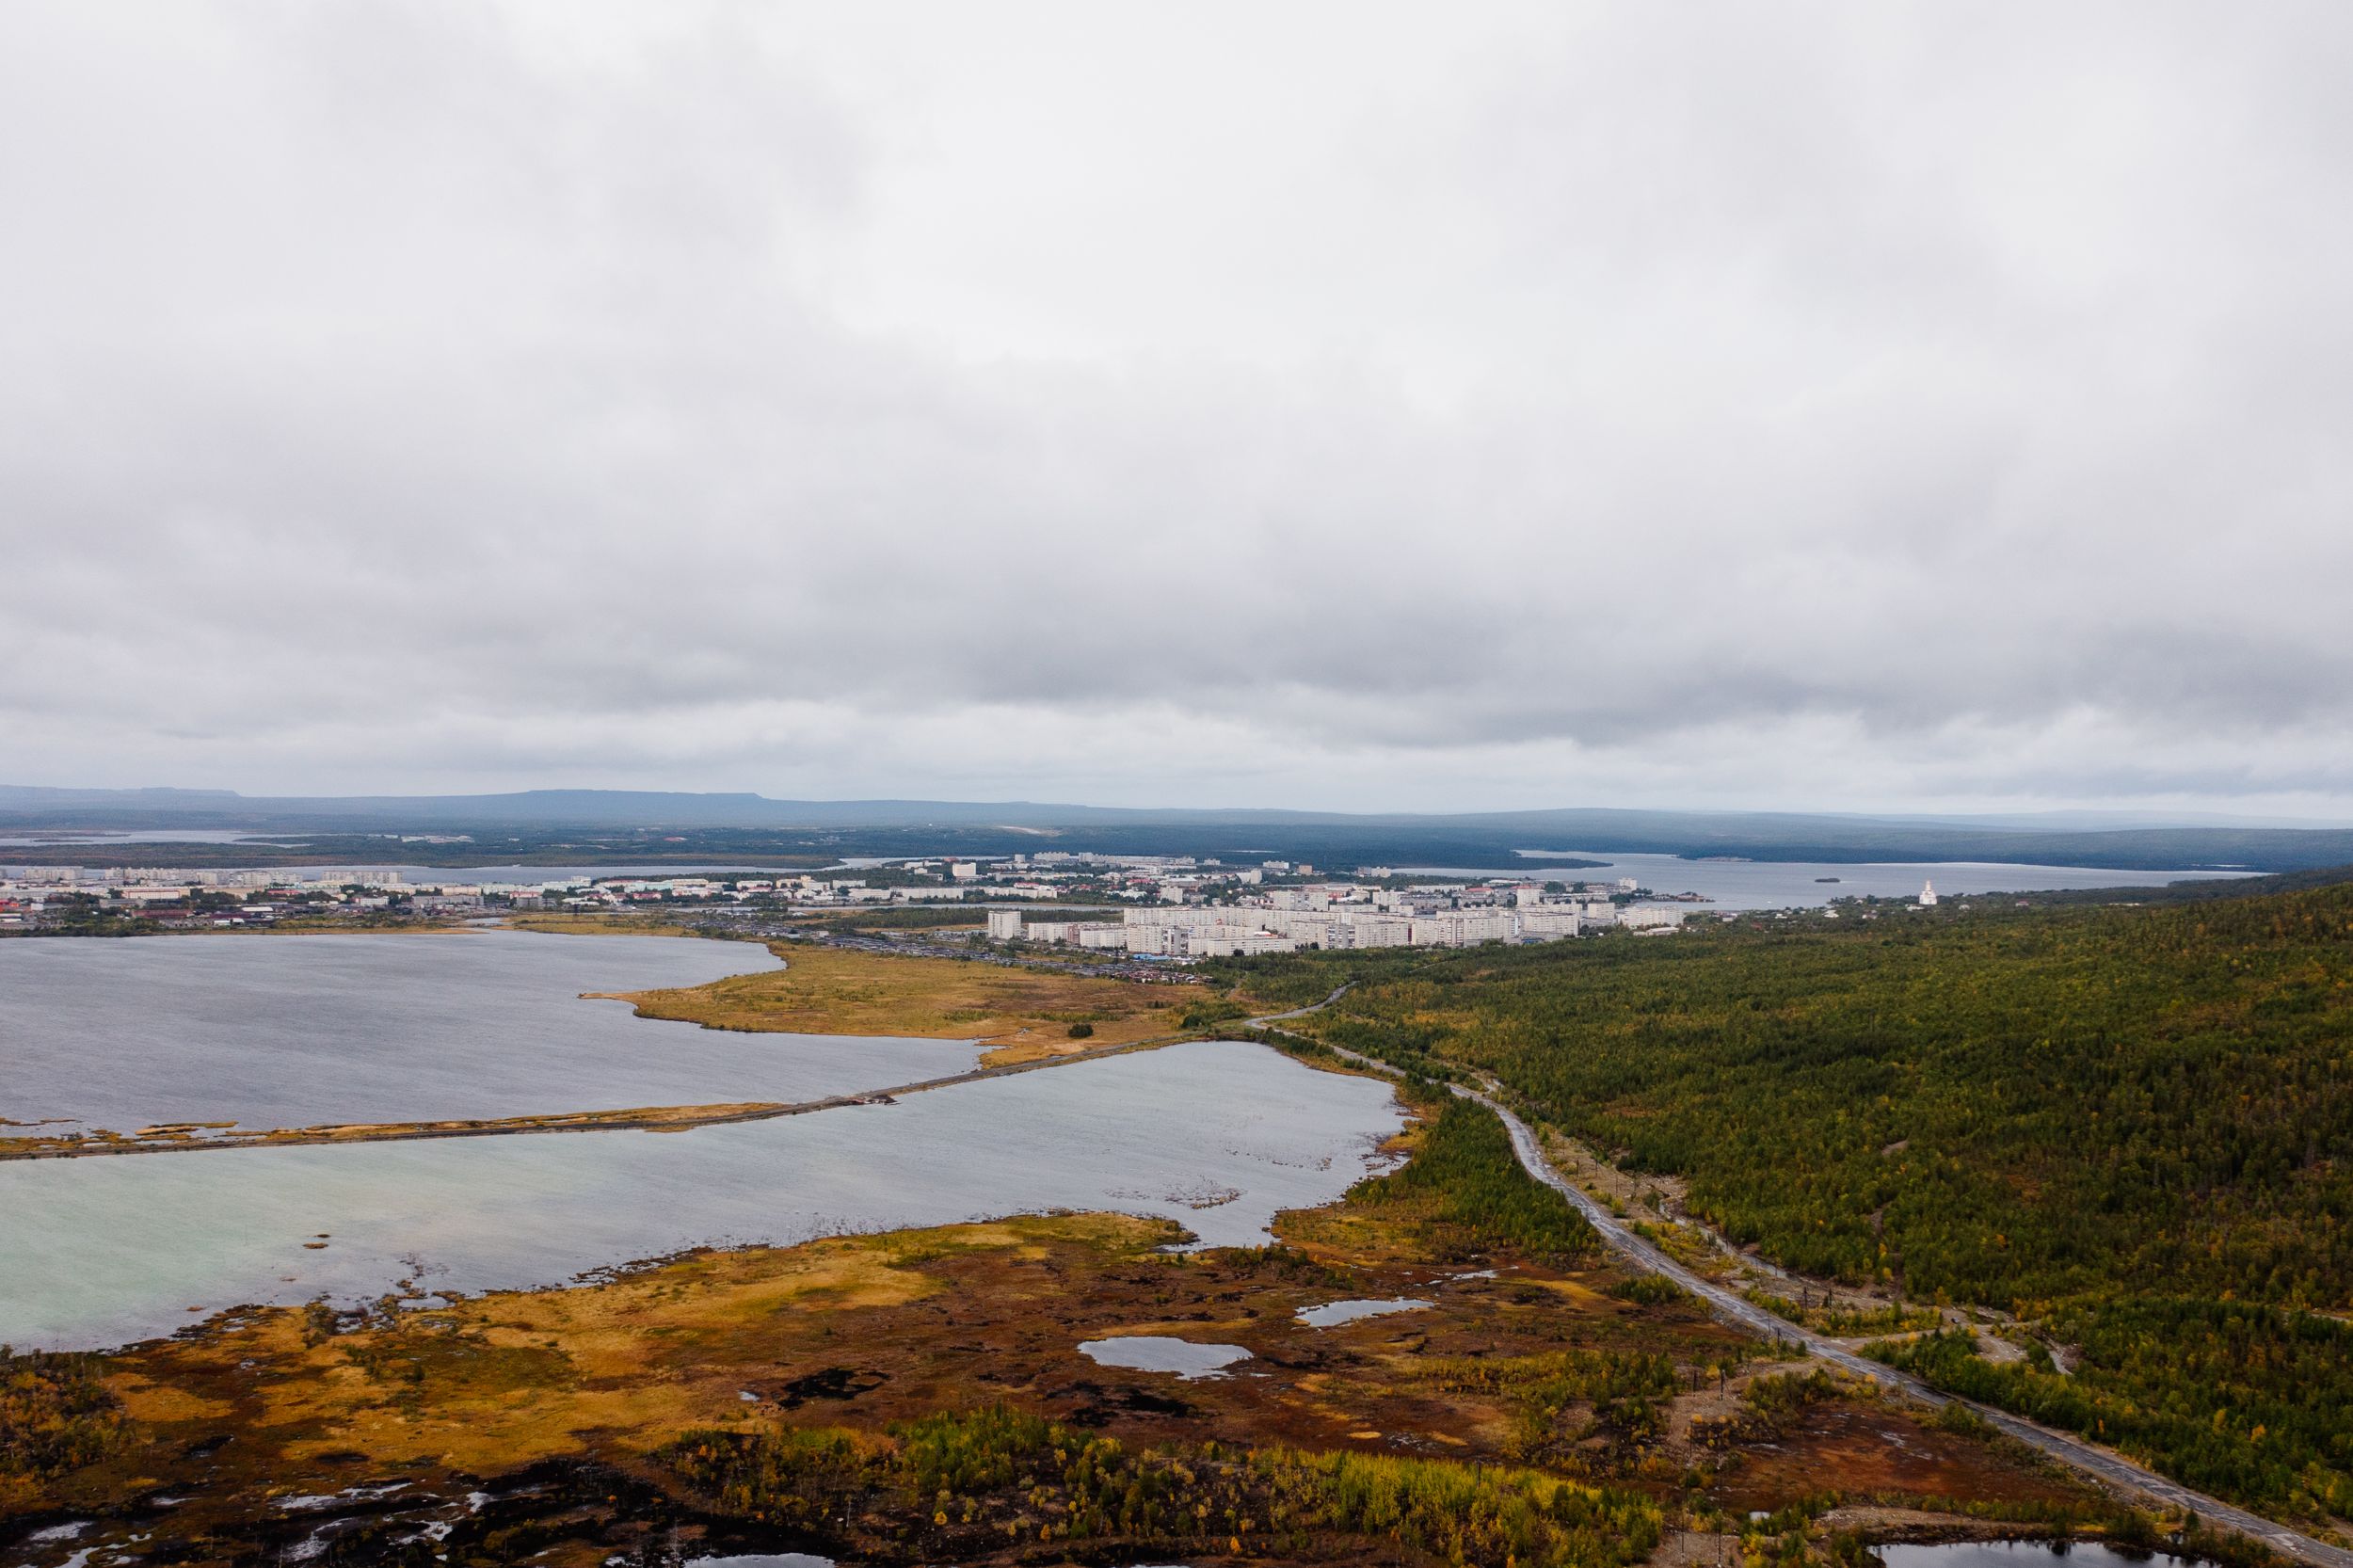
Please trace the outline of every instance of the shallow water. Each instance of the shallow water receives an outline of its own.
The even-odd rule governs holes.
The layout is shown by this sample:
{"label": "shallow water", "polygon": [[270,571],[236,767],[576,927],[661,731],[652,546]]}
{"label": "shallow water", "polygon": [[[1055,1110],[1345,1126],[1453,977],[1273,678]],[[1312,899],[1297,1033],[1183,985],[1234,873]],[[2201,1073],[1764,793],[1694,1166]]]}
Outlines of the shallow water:
{"label": "shallow water", "polygon": [[1099,1365],[1115,1368],[1172,1373],[1186,1381],[1226,1376],[1227,1368],[1252,1357],[1245,1347],[1228,1344],[1199,1343],[1163,1336],[1121,1336],[1081,1342],[1077,1349]]}
{"label": "shallow water", "polygon": [[1893,1544],[1874,1548],[1888,1568],[2183,1568],[2204,1560],[2164,1553],[2133,1553],[2092,1543],[2006,1542],[1980,1542],[1930,1544]]}
{"label": "shallow water", "polygon": [[121,831],[60,832],[0,836],[0,846],[15,847],[39,846],[111,845],[143,843],[183,844],[187,843],[218,844],[248,843],[276,848],[286,842],[290,835],[270,835],[252,830],[152,829]]}
{"label": "shallow water", "polygon": [[[1055,1209],[1109,1209],[1176,1220],[1208,1244],[1259,1245],[1276,1210],[1327,1204],[1385,1162],[1377,1147],[1403,1120],[1388,1084],[1310,1070],[1262,1046],[1221,1041],[1185,1045],[954,1086],[901,1101],[678,1133],[597,1132],[0,1162],[0,1340],[23,1347],[95,1348],[164,1333],[236,1304],[370,1300],[405,1277],[440,1292],[557,1284],[590,1270],[706,1244],[775,1242]],[[1204,1190],[1235,1194],[1212,1208],[1193,1206]]]}
{"label": "shallow water", "polygon": [[248,1129],[352,1122],[477,1118],[739,1100],[802,1100],[941,1076],[969,1068],[979,1053],[968,1042],[737,1033],[638,1018],[624,1001],[583,1000],[581,992],[683,986],[778,967],[763,945],[672,937],[565,936],[498,929],[424,934],[201,936],[0,942],[0,1117],[125,1131],[167,1122],[234,1122]]}
{"label": "shallow water", "polygon": [[1300,1310],[1296,1315],[1299,1321],[1308,1326],[1321,1328],[1385,1315],[1429,1308],[1433,1304],[1425,1300],[1398,1298],[1344,1300]]}

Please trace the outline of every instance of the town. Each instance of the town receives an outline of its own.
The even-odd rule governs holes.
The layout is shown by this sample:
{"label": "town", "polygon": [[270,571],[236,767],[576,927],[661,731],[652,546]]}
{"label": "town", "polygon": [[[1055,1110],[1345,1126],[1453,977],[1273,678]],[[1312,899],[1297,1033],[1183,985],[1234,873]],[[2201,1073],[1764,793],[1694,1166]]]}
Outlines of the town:
{"label": "town", "polygon": [[392,868],[293,868],[223,871],[0,867],[0,933],[80,929],[107,924],[180,929],[237,929],[311,920],[380,922],[536,911],[590,913],[655,906],[780,914],[867,908],[984,906],[987,941],[1061,946],[1164,963],[1321,948],[1457,947],[1563,939],[1611,928],[1658,935],[1678,929],[1695,898],[1652,899],[1629,878],[1603,885],[1507,878],[1425,882],[1370,866],[1348,879],[1318,879],[1314,866],[1272,859],[1246,868],[1186,856],[1118,856],[1052,851],[995,860],[914,859],[803,872],[733,872],[653,876],[552,874],[545,880],[472,880]]}
{"label": "town", "polygon": [[991,910],[986,930],[992,940],[1058,944],[1167,959],[1243,956],[1314,948],[1467,947],[1486,942],[1550,941],[1611,927],[1663,934],[1679,928],[1688,911],[1674,904],[1633,902],[1639,890],[1629,879],[1605,888],[1526,882],[1418,883],[1396,888],[1343,881],[1234,893],[1203,904],[1163,904],[1123,910],[1117,921],[1028,919],[1021,910]]}

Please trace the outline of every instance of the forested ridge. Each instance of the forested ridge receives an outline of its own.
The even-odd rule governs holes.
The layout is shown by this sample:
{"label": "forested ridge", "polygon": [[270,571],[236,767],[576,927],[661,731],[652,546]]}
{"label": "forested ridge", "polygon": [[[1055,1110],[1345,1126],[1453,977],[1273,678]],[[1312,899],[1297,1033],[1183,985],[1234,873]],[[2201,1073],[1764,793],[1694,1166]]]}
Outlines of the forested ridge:
{"label": "forested ridge", "polygon": [[[1623,937],[1375,962],[1360,984],[1307,1026],[1330,1039],[1411,1064],[1449,1060],[1491,1071],[1532,1112],[1636,1170],[1683,1175],[1692,1208],[1733,1238],[1805,1271],[2017,1312],[2085,1352],[2076,1378],[2038,1368],[1989,1379],[1948,1347],[1921,1365],[1955,1386],[1974,1378],[1990,1396],[2115,1440],[2194,1481],[2289,1512],[2347,1512],[2353,1487],[2353,1331],[2312,1313],[2345,1313],[2353,1283],[2353,888],[2335,888],[2139,908],[1942,909],[1786,931],[1743,923],[1661,939]],[[1320,972],[1267,973],[1270,991],[1328,979],[1337,955]]]}

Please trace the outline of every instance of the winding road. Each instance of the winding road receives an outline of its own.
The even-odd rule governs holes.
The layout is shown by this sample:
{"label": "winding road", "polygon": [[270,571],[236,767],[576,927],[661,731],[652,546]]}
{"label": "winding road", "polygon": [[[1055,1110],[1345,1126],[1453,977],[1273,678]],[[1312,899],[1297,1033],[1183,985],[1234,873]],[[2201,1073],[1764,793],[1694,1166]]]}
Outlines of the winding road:
{"label": "winding road", "polygon": [[[1486,1107],[1504,1123],[1520,1163],[1529,1176],[1565,1196],[1588,1219],[1608,1247],[1634,1268],[1667,1278],[1706,1304],[1717,1318],[1758,1336],[1800,1343],[1817,1357],[1855,1374],[1893,1386],[1931,1406],[1961,1403],[2001,1431],[2094,1480],[2179,1509],[2193,1510],[2201,1521],[2247,1536],[2290,1558],[2329,1568],[2353,1568],[2353,1553],[2179,1484],[2104,1448],[1978,1402],[1938,1391],[1913,1375],[1863,1357],[1834,1341],[1794,1325],[1683,1266],[1634,1232],[1603,1204],[1566,1180],[1550,1164],[1534,1131],[1498,1099],[1499,1086],[1486,1079],[1481,1089],[1450,1084],[1453,1093]],[[1322,1010],[1350,989],[1343,984],[1321,1002],[1248,1020],[1255,1027],[1277,1029],[1281,1022]],[[1326,1042],[1314,1042],[1358,1064],[1390,1076],[1402,1076],[1390,1065]]]}

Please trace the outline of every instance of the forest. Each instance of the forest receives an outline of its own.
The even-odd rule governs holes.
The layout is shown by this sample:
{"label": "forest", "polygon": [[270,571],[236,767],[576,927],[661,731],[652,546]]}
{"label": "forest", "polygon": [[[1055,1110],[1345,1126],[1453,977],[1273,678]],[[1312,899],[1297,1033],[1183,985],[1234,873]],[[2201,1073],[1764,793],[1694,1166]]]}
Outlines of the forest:
{"label": "forest", "polygon": [[1591,1226],[1562,1196],[1530,1178],[1517,1161],[1503,1126],[1489,1111],[1423,1084],[1408,1084],[1405,1094],[1431,1119],[1410,1161],[1397,1171],[1360,1182],[1350,1193],[1351,1200],[1373,1209],[1399,1208],[1413,1209],[1423,1243],[1442,1257],[1466,1261],[1493,1249],[1512,1250],[1558,1265],[1597,1256],[1600,1243]]}
{"label": "forest", "polygon": [[1426,1073],[1465,1066],[1495,1074],[1527,1111],[1633,1170],[1686,1177],[1691,1210],[1782,1264],[1846,1281],[1881,1283],[1910,1301],[1969,1304],[2015,1313],[2081,1359],[2074,1371],[1994,1369],[1954,1344],[1903,1352],[1937,1381],[2106,1438],[2185,1479],[2289,1513],[2343,1512],[2353,1460],[2353,1335],[2341,1321],[2353,1289],[2353,888],[2128,906],[1966,907],[1778,930],[1743,920],[1660,940],[1623,937],[1427,955],[1335,954],[1257,962],[1245,984],[1271,999],[1314,994],[1355,971],[1357,987],[1299,1028]]}
{"label": "forest", "polygon": [[1946,1333],[1873,1346],[1870,1353],[1949,1390],[2122,1448],[2156,1464],[2191,1487],[2310,1519],[2353,1514],[2353,1430],[2348,1429],[2346,1368],[2353,1364],[2353,1327],[2326,1317],[2231,1301],[2134,1297],[2067,1304],[2048,1325],[2057,1335],[2072,1336],[2083,1364],[2080,1376],[2061,1373],[2047,1350],[2025,1362],[1994,1364],[1978,1355],[1966,1335]]}

